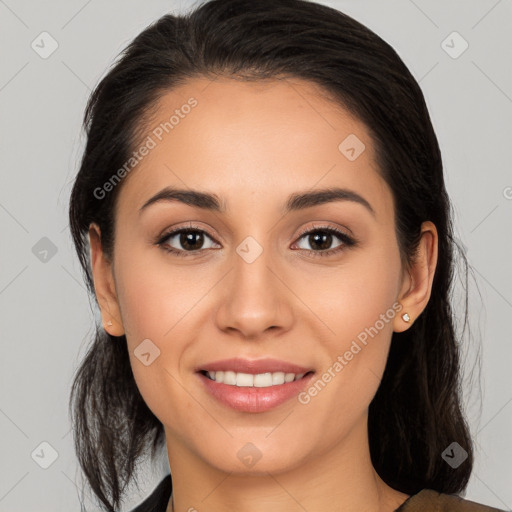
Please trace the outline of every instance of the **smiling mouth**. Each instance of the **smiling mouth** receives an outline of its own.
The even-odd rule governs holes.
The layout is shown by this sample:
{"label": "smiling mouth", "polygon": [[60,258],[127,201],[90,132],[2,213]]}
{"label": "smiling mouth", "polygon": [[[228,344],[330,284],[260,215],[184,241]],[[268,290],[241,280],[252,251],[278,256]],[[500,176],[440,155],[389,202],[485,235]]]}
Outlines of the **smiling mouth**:
{"label": "smiling mouth", "polygon": [[201,370],[200,373],[209,379],[218,383],[238,387],[268,387],[277,386],[292,382],[297,381],[313,373],[313,371],[298,374],[281,372],[269,372],[257,374],[252,374],[240,372],[228,371],[211,371]]}

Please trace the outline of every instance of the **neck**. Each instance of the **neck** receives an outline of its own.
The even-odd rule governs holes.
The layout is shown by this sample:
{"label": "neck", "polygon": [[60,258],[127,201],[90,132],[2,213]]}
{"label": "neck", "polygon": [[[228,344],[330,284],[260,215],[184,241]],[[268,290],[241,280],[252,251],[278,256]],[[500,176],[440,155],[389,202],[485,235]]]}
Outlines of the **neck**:
{"label": "neck", "polygon": [[233,510],[277,512],[294,512],[298,510],[321,510],[325,512],[343,511],[348,512],[392,512],[410,496],[388,487],[373,468],[370,457],[365,416],[364,425],[355,428],[336,446],[323,453],[308,457],[289,470],[277,472],[267,471],[257,475],[222,471],[209,465],[167,435],[167,445],[173,483],[173,494],[166,512],[205,510],[212,512],[224,512]]}

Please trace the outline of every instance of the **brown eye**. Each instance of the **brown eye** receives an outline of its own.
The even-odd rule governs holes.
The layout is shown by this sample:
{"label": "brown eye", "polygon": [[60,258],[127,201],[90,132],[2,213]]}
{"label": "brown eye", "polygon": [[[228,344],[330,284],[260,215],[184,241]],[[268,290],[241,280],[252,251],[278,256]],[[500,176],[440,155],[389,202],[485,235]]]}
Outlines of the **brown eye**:
{"label": "brown eye", "polygon": [[214,248],[212,243],[209,247],[205,247],[205,243],[209,240],[213,242],[213,240],[204,230],[193,228],[182,228],[170,232],[164,235],[157,243],[159,245],[165,250],[180,256],[190,256],[204,249]]}
{"label": "brown eye", "polygon": [[204,242],[204,236],[202,232],[196,231],[183,231],[176,235],[179,236],[178,240],[180,245],[186,250],[194,250],[201,249]]}
{"label": "brown eye", "polygon": [[[303,232],[299,239],[305,239],[305,242],[312,248],[302,247],[298,247],[307,251],[315,256],[328,256],[341,251],[345,248],[356,245],[356,241],[345,233],[333,227],[316,227],[313,229]],[[337,237],[341,242],[333,248],[332,247],[333,242]]]}

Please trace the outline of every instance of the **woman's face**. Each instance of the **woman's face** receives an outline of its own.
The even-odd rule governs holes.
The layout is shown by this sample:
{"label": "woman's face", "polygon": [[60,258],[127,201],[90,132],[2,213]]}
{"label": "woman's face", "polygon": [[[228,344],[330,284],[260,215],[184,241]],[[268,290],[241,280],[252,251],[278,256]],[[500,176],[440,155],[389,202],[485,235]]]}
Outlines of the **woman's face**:
{"label": "woman's face", "polygon": [[[194,79],[163,96],[137,147],[137,163],[123,183],[116,211],[116,236],[112,270],[113,300],[107,300],[114,331],[126,333],[133,374],[145,402],[164,425],[170,461],[187,459],[228,472],[278,472],[314,462],[316,457],[335,457],[365,442],[367,409],[379,385],[384,370],[393,330],[405,330],[400,303],[410,284],[407,272],[403,272],[395,232],[392,192],[377,171],[372,140],[363,124],[319,95],[315,86],[300,79],[251,83],[224,79]],[[282,383],[281,373],[306,374],[299,381]],[[165,196],[155,202],[150,200],[166,189],[179,189],[184,193]],[[201,370],[225,371],[210,380]],[[164,237],[170,230],[193,229],[187,233]],[[316,192],[336,188],[336,193],[315,196]],[[192,191],[214,197],[210,199],[191,196]],[[221,361],[237,358],[241,365]]]}

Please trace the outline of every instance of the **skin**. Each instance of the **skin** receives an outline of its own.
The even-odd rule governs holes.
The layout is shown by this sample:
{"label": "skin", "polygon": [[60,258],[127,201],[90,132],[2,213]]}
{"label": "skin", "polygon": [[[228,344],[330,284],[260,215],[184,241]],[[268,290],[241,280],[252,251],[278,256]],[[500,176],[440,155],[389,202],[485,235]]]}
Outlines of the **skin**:
{"label": "skin", "polygon": [[[167,512],[192,510],[225,511],[393,511],[409,497],[384,484],[371,464],[367,431],[368,407],[377,390],[384,371],[392,334],[410,328],[429,300],[437,258],[437,230],[431,222],[424,222],[415,265],[402,268],[395,231],[392,192],[377,171],[373,146],[366,126],[326,98],[314,84],[297,79],[251,83],[224,78],[213,81],[198,77],[163,95],[146,127],[145,137],[193,95],[199,103],[136,167],[122,185],[116,212],[116,239],[112,261],[103,254],[99,226],[91,223],[90,234],[93,275],[105,329],[114,336],[126,335],[135,380],[146,403],[164,426],[174,490]],[[353,340],[397,302],[403,307],[308,404],[300,404],[295,398],[265,413],[237,412],[216,401],[203,388],[193,368],[202,363],[238,356],[254,359],[272,357],[313,368],[319,377],[350,347]],[[357,192],[370,203],[376,215],[354,201],[337,201],[282,215],[281,210],[288,195],[336,185]],[[168,185],[217,194],[226,203],[226,213],[211,212],[175,201],[155,203],[139,215],[138,210],[150,197]],[[183,258],[168,253],[154,241],[171,228],[187,227],[189,220],[207,233],[193,255]],[[299,238],[301,229],[314,230],[318,225],[338,228],[356,238],[359,243],[324,258],[310,254],[321,251],[308,234]],[[355,134],[367,147],[355,161],[348,160],[337,147],[349,134]],[[249,265],[235,250],[248,235],[261,245],[263,253]],[[148,337],[161,353],[148,367],[133,354],[138,345]],[[263,455],[253,467],[246,467],[236,454],[249,441]],[[178,250],[187,251],[177,236],[165,242]],[[334,235],[328,249],[344,244]],[[401,318],[403,311],[412,317],[409,323]]]}

